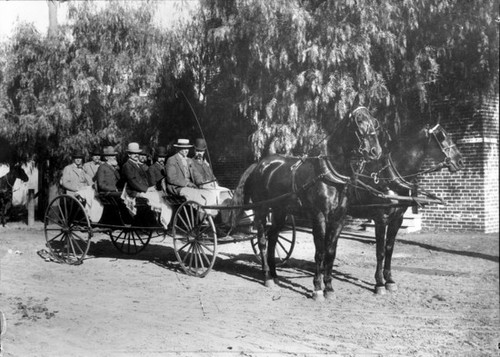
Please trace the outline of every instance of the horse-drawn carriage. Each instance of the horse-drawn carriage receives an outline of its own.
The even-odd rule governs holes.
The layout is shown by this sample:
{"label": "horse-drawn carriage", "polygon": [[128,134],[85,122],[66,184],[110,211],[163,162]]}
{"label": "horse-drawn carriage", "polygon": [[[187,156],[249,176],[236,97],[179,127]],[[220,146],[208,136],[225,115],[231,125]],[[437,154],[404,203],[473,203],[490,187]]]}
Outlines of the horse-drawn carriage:
{"label": "horse-drawn carriage", "polygon": [[[313,299],[320,299],[333,293],[332,272],[338,240],[347,215],[373,219],[377,225],[376,235],[377,247],[376,292],[396,289],[391,273],[391,260],[395,237],[401,225],[403,214],[408,206],[444,202],[428,192],[421,190],[425,197],[417,196],[417,186],[405,180],[422,174],[421,167],[426,156],[441,161],[434,169],[448,168],[452,172],[463,167],[462,156],[445,131],[438,125],[432,128],[424,127],[412,139],[385,153],[378,140],[382,130],[366,108],[358,107],[341,121],[325,143],[326,155],[294,157],[276,155],[266,158],[248,168],[240,181],[230,206],[203,206],[193,201],[173,202],[175,213],[170,228],[166,229],[156,223],[147,207],[138,203],[137,219],[128,218],[116,197],[105,204],[105,208],[112,219],[91,223],[81,202],[75,197],[59,196],[49,206],[45,220],[45,232],[48,245],[56,259],[72,264],[80,263],[89,249],[90,240],[95,233],[107,233],[118,250],[128,254],[139,253],[153,237],[169,235],[173,238],[175,254],[182,269],[190,275],[205,276],[211,269],[216,259],[218,243],[251,240],[255,254],[259,253],[266,286],[272,286],[277,279],[276,266],[290,257],[295,244],[295,226],[290,207],[299,208],[310,217],[316,251],[315,256],[316,266]],[[240,211],[252,210],[254,231],[250,227],[251,220],[244,216],[241,220],[236,219],[229,225],[218,216],[227,209],[236,217]],[[217,215],[209,214],[209,210],[216,210]],[[271,211],[273,220],[268,219]]]}

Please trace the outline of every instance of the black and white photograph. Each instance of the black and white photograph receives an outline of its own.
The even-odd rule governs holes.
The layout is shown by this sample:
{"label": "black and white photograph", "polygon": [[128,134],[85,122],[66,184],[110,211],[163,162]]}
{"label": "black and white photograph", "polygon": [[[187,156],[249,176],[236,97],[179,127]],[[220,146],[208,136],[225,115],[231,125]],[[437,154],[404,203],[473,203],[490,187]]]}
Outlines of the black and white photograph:
{"label": "black and white photograph", "polygon": [[165,356],[169,357],[467,356],[500,356],[499,67],[500,0],[0,0],[0,357],[91,357]]}

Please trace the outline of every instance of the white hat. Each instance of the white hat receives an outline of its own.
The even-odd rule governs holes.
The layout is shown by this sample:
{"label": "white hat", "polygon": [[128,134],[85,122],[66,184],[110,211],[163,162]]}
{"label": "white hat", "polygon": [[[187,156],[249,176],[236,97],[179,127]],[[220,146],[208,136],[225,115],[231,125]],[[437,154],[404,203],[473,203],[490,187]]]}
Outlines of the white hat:
{"label": "white hat", "polygon": [[178,139],[177,142],[173,146],[177,148],[190,148],[194,145],[191,145],[188,139]]}
{"label": "white hat", "polygon": [[129,143],[127,148],[127,152],[132,153],[141,153],[141,151],[139,147],[139,144],[135,142],[130,142],[132,143]]}

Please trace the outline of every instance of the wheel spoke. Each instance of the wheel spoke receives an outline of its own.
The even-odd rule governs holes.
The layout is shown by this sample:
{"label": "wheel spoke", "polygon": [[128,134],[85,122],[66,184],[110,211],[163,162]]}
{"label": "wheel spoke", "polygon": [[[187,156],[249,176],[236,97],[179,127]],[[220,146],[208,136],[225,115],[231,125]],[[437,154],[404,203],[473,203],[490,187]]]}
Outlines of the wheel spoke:
{"label": "wheel spoke", "polygon": [[47,243],[48,243],[55,240],[56,239],[60,237],[64,238],[62,237],[64,237],[64,232],[59,230],[60,232],[60,233],[50,239],[49,239]]}

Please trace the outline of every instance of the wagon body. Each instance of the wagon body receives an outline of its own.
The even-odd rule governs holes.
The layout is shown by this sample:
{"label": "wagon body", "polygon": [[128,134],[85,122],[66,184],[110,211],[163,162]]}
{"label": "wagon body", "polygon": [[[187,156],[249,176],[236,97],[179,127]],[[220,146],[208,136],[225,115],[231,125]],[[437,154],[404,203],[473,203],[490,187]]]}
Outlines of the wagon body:
{"label": "wagon body", "polygon": [[[175,212],[167,229],[160,224],[158,214],[152,210],[145,198],[136,198],[136,215],[131,214],[118,193],[97,195],[103,206],[102,215],[98,222],[92,222],[85,209],[85,202],[80,196],[58,195],[49,205],[45,213],[44,226],[46,244],[55,260],[68,264],[81,264],[87,255],[92,237],[96,234],[101,233],[108,235],[116,248],[122,253],[132,255],[143,251],[153,238],[172,236],[175,254],[181,269],[189,275],[202,277],[207,275],[216,261],[218,245],[246,241],[250,241],[255,254],[259,258],[256,235],[252,227],[253,220],[251,214],[244,215],[233,229],[222,224],[220,214],[215,215],[206,213],[215,211],[219,213],[224,210],[232,210],[236,208],[225,206],[203,206],[193,201],[187,201],[182,198],[168,196],[167,200]],[[288,260],[292,253],[295,243],[295,222],[292,215],[289,215],[287,230],[281,234],[276,250],[277,263],[282,264]]]}

